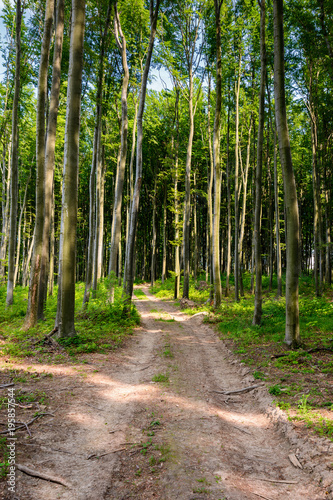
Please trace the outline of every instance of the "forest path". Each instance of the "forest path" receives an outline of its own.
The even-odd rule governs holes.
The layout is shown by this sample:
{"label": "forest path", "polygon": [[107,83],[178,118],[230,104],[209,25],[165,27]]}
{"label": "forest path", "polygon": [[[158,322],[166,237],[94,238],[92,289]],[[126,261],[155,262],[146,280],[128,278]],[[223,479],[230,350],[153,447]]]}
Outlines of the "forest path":
{"label": "forest path", "polygon": [[[262,498],[268,500],[325,500],[325,489],[316,486],[309,474],[291,465],[287,455],[295,452],[289,442],[278,432],[260,409],[254,391],[226,397],[213,391],[239,389],[244,387],[244,379],[238,368],[227,360],[223,345],[212,328],[202,323],[202,315],[190,317],[177,310],[171,302],[160,300],[150,294],[147,287],[141,286],[147,299],[135,301],[142,319],[141,326],[126,347],[111,355],[93,355],[82,380],[72,373],[74,390],[68,398],[61,384],[68,384],[68,378],[58,380],[52,405],[59,407],[55,417],[39,427],[29,457],[31,465],[38,470],[62,477],[72,485],[72,489],[19,474],[17,495],[20,500],[103,500],[133,498],[137,500],[195,500],[204,499],[253,500]],[[152,378],[163,375],[170,380],[165,383],[153,383]],[[87,459],[93,453],[100,457]]]}

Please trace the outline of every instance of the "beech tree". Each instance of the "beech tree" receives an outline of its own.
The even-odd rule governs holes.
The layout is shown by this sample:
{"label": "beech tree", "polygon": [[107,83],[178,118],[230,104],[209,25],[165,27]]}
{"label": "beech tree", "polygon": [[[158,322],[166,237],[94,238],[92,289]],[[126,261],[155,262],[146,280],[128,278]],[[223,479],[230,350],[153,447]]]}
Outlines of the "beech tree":
{"label": "beech tree", "polygon": [[275,111],[279,143],[280,156],[283,172],[284,188],[287,219],[287,235],[286,239],[287,251],[286,292],[286,319],[285,342],[288,346],[296,347],[300,342],[299,319],[298,285],[300,264],[299,261],[299,220],[296,185],[292,162],[291,149],[287,121],[285,91],[284,48],[283,15],[283,0],[274,0],[274,81]]}
{"label": "beech tree", "polygon": [[69,71],[68,80],[64,162],[63,175],[62,204],[59,261],[59,267],[60,281],[58,293],[58,310],[57,314],[59,337],[69,337],[75,334],[74,316],[75,298],[76,247],[77,207],[79,146],[80,115],[84,33],[85,23],[85,0],[72,0],[72,17],[70,51]]}

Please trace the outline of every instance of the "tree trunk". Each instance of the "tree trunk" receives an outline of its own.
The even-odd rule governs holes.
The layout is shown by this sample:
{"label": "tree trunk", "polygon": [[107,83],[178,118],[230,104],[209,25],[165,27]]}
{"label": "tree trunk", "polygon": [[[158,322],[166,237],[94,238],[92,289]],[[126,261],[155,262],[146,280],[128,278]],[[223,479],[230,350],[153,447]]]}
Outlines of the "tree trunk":
{"label": "tree trunk", "polygon": [[231,245],[232,231],[231,208],[231,192],[230,169],[230,160],[229,156],[230,140],[230,87],[229,85],[228,95],[228,99],[227,138],[227,163],[226,167],[227,183],[227,244],[226,267],[226,283],[225,296],[228,297],[230,292],[230,286],[229,284],[231,268]]}
{"label": "tree trunk", "polygon": [[257,151],[256,180],[256,193],[255,206],[254,229],[254,244],[255,266],[256,275],[255,290],[255,301],[254,308],[253,325],[260,325],[262,314],[262,269],[261,246],[261,221],[262,199],[262,163],[264,132],[265,96],[266,72],[266,51],[265,32],[266,10],[265,0],[261,0],[260,7],[260,46],[261,68],[260,94]]}
{"label": "tree trunk", "polygon": [[163,213],[163,251],[162,272],[162,283],[164,283],[166,276],[167,253],[167,200],[167,184],[165,180],[164,191]]}
{"label": "tree trunk", "polygon": [[19,265],[20,250],[21,242],[21,227],[23,214],[25,210],[27,194],[28,187],[31,175],[31,170],[26,184],[23,201],[21,206],[18,225],[17,245],[16,252],[15,272],[14,273],[14,286],[15,288],[18,273]]}
{"label": "tree trunk", "polygon": [[174,193],[175,215],[175,272],[174,295],[174,299],[177,299],[179,297],[180,289],[180,254],[179,231],[179,211],[178,188],[178,166],[179,144],[179,92],[180,94],[179,88],[176,88],[175,114],[176,118],[176,143],[174,159],[175,168],[174,187]]}
{"label": "tree trunk", "polygon": [[152,238],[152,243],[151,264],[151,287],[155,286],[154,285],[155,279],[156,257],[156,241],[157,237],[156,232],[156,193],[157,187],[156,174],[154,171],[154,186],[153,201],[152,206],[153,204],[153,210],[152,231],[153,231]]}
{"label": "tree trunk", "polygon": [[277,293],[276,297],[279,298],[282,296],[282,277],[281,254],[280,231],[280,221],[279,202],[278,183],[277,160],[277,131],[275,126],[274,135],[274,189],[275,211],[275,219],[276,241],[276,252],[277,274]]}
{"label": "tree trunk", "polygon": [[114,203],[111,234],[110,263],[109,272],[117,273],[117,256],[119,247],[119,243],[121,235],[121,220],[122,198],[126,164],[127,150],[128,121],[127,108],[127,97],[129,78],[129,72],[127,60],[126,45],[126,40],[122,30],[116,2],[115,6],[114,29],[116,41],[122,58],[122,64],[124,72],[121,97],[122,107],[121,138],[121,151],[119,163],[117,165]]}
{"label": "tree trunk", "polygon": [[213,267],[214,289],[214,307],[217,308],[220,306],[222,299],[221,272],[220,267],[220,220],[221,198],[221,176],[220,153],[221,108],[222,106],[222,73],[221,50],[221,4],[220,0],[214,0],[215,14],[216,46],[216,102],[214,126],[213,137],[213,150],[214,172],[214,205],[213,228]]}
{"label": "tree trunk", "polygon": [[151,28],[150,37],[146,60],[142,78],[137,124],[137,144],[136,167],[136,178],[131,207],[129,237],[126,243],[125,272],[124,273],[124,294],[126,299],[125,310],[128,310],[131,303],[131,299],[133,290],[133,284],[135,271],[134,266],[135,256],[134,252],[135,248],[135,240],[137,225],[141,184],[142,184],[142,152],[143,130],[143,118],[145,102],[148,76],[152,55],[155,37],[160,0],[156,0],[156,5],[154,10],[154,1],[150,0],[150,10]]}
{"label": "tree trunk", "polygon": [[58,324],[60,337],[69,337],[75,334],[74,318],[75,306],[75,285],[76,251],[77,205],[78,181],[79,147],[80,116],[83,58],[83,47],[85,20],[85,0],[72,0],[72,17],[70,51],[67,96],[67,104],[63,180],[59,262],[60,278],[58,308]]}
{"label": "tree trunk", "polygon": [[56,20],[55,43],[53,59],[53,66],[51,90],[48,123],[47,135],[45,151],[45,172],[44,211],[42,249],[38,304],[38,318],[42,318],[47,295],[47,288],[50,260],[50,230],[52,213],[55,158],[55,152],[56,136],[59,101],[61,78],[61,65],[64,27],[64,0],[57,0]]}
{"label": "tree trunk", "polygon": [[285,95],[284,66],[284,45],[283,22],[283,0],[274,0],[274,78],[275,110],[279,142],[280,156],[283,172],[285,197],[287,220],[287,235],[286,239],[287,261],[286,284],[286,320],[285,343],[292,347],[296,347],[300,343],[299,322],[299,306],[298,299],[299,287],[298,283],[299,279],[299,224],[297,194],[292,162],[290,143],[287,122]]}
{"label": "tree trunk", "polygon": [[239,178],[238,180],[239,172],[239,95],[240,91],[241,69],[241,50],[239,54],[238,75],[237,79],[235,83],[235,98],[236,102],[235,121],[235,200],[234,204],[235,208],[235,222],[234,261],[235,259],[234,268],[235,296],[235,300],[239,302],[239,253],[238,249],[239,245]]}
{"label": "tree trunk", "polygon": [[211,75],[209,72],[208,77],[208,88],[207,111],[207,128],[208,134],[209,156],[209,162],[207,178],[208,180],[207,206],[208,210],[208,265],[210,284],[210,302],[214,301],[214,289],[213,266],[213,203],[212,196],[213,192],[214,174],[214,169],[213,150],[211,136],[210,112],[211,106],[210,100],[211,90]]}
{"label": "tree trunk", "polygon": [[10,178],[10,215],[9,238],[8,261],[7,295],[6,300],[7,307],[13,304],[13,294],[14,282],[15,260],[16,237],[17,219],[18,182],[18,144],[19,140],[18,133],[18,115],[20,88],[20,74],[21,52],[21,25],[22,17],[21,0],[16,0],[16,48],[15,71],[15,83],[12,116],[12,139],[11,160],[10,167],[11,171]]}
{"label": "tree trunk", "polygon": [[190,65],[188,69],[189,71],[189,98],[188,102],[189,118],[189,134],[187,146],[186,160],[185,183],[184,221],[184,234],[183,238],[184,250],[183,263],[184,267],[183,298],[189,299],[190,266],[190,226],[191,204],[191,169],[192,151],[194,132],[194,123],[193,100],[193,79],[192,66]]}
{"label": "tree trunk", "polygon": [[34,234],[34,247],[31,265],[31,270],[27,312],[25,320],[25,328],[28,329],[34,326],[38,319],[43,319],[43,310],[39,310],[40,298],[39,289],[40,285],[41,265],[43,250],[44,205],[45,179],[45,119],[47,92],[47,81],[49,61],[50,46],[52,31],[54,8],[54,0],[47,0],[46,4],[43,36],[39,72],[37,105],[36,128],[36,214]]}
{"label": "tree trunk", "polygon": [[3,159],[2,182],[2,194],[1,198],[2,202],[2,230],[1,234],[0,257],[0,283],[2,284],[5,278],[6,257],[9,231],[10,213],[10,189],[11,184],[10,180],[11,172],[11,141],[9,147],[7,175],[6,174],[6,144],[3,145]]}

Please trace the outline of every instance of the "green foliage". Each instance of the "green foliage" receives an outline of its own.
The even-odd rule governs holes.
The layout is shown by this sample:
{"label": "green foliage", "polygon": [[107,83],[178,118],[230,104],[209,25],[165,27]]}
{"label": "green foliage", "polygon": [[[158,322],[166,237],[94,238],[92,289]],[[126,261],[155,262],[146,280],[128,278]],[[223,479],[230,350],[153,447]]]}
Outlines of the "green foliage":
{"label": "green foliage", "polygon": [[153,375],[152,381],[156,383],[161,383],[167,385],[168,385],[169,381],[169,376],[168,374],[164,374],[160,373],[154,376]]}
{"label": "green foliage", "polygon": [[[128,315],[123,314],[122,288],[116,287],[114,304],[108,303],[109,291],[105,282],[101,282],[95,296],[84,310],[82,310],[82,302],[84,290],[84,284],[80,283],[76,284],[76,336],[66,339],[60,339],[59,343],[70,356],[78,355],[82,353],[101,352],[117,349],[127,335],[131,334],[135,326],[141,321],[136,309],[133,305]],[[45,313],[45,321],[38,324],[35,328],[25,332],[22,328],[27,305],[27,288],[15,287],[15,304],[10,308],[0,307],[0,334],[4,342],[2,353],[14,357],[37,356],[42,359],[48,358],[47,352],[49,348],[43,345],[43,337],[53,329],[57,306],[57,297],[56,293],[48,300]],[[0,303],[5,304],[6,291],[5,287],[0,287]]]}

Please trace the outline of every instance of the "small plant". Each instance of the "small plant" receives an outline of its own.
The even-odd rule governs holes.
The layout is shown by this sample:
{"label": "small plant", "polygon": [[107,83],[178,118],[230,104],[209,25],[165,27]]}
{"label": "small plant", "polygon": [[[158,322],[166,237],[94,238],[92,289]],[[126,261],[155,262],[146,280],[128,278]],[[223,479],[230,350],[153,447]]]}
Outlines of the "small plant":
{"label": "small plant", "polygon": [[265,378],[265,374],[259,371],[255,371],[253,374],[253,377],[256,379],[260,380],[264,380]]}
{"label": "small plant", "polygon": [[269,387],[269,390],[268,390],[271,395],[273,395],[277,396],[282,394],[281,386],[277,384],[278,385],[276,385]]}
{"label": "small plant", "polygon": [[152,379],[153,382],[158,383],[168,384],[169,382],[169,376],[168,374],[164,374],[160,373],[160,374],[155,375]]}

